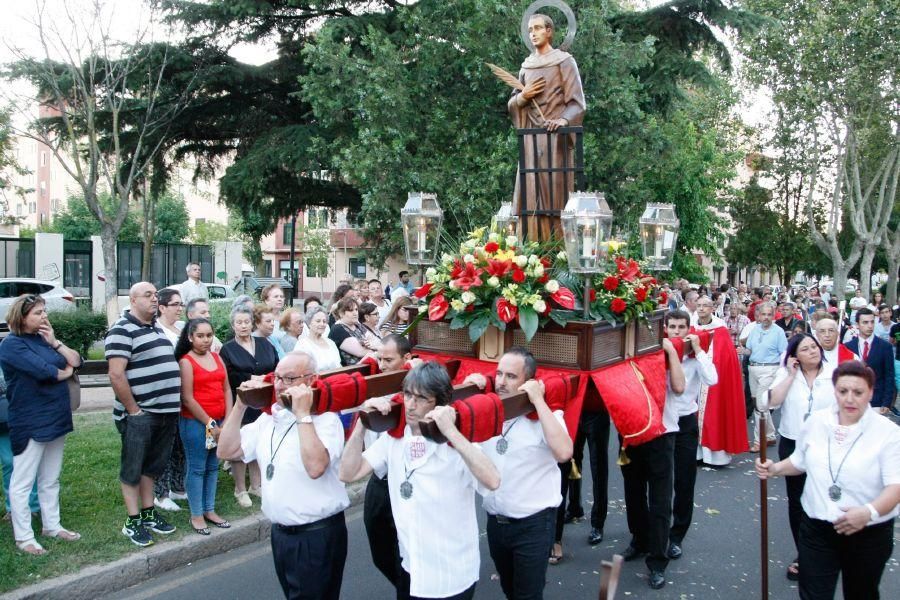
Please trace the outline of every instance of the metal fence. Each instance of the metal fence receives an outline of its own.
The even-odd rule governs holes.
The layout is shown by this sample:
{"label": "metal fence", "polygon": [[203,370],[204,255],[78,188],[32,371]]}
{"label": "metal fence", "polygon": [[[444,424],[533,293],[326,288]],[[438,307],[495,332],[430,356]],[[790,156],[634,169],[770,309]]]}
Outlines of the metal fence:
{"label": "metal fence", "polygon": [[[187,277],[185,269],[188,263],[195,262],[201,265],[201,281],[214,282],[213,253],[211,245],[174,244],[157,244],[153,246],[150,265],[150,281],[159,289],[185,281]],[[130,287],[141,280],[141,266],[143,255],[143,244],[136,242],[118,242],[118,283],[120,295],[127,295]]]}
{"label": "metal fence", "polygon": [[15,239],[0,239],[0,277],[4,278],[11,277],[35,277],[35,241],[31,239]]}

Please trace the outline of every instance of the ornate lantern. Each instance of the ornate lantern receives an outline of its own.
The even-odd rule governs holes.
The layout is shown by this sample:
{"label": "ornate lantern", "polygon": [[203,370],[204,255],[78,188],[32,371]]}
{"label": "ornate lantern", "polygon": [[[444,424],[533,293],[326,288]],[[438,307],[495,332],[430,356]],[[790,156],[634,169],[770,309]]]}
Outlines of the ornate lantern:
{"label": "ornate lantern", "polygon": [[583,303],[585,319],[589,318],[590,290],[591,275],[600,271],[604,268],[608,255],[607,249],[612,226],[612,214],[602,192],[572,192],[561,216],[561,220],[569,268],[572,273],[585,273],[585,281]]}
{"label": "ornate lantern", "polygon": [[410,192],[406,203],[401,212],[401,217],[404,234],[406,261],[408,265],[430,265],[435,264],[436,260],[443,216],[443,212],[438,203],[436,193]]}
{"label": "ornate lantern", "polygon": [[643,255],[648,264],[648,268],[652,270],[670,270],[672,266],[680,224],[676,214],[674,205],[665,203],[650,203],[646,207],[639,221]]}
{"label": "ornate lantern", "polygon": [[519,218],[513,211],[511,202],[503,202],[500,207],[494,218],[498,232],[505,236],[515,236]]}

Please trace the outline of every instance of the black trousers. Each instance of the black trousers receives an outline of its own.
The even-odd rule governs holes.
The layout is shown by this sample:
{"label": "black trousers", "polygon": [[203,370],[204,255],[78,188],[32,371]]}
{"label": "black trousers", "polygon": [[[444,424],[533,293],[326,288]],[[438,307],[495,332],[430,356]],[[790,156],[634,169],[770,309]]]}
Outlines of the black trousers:
{"label": "black trousers", "polygon": [[315,524],[321,527],[305,530],[301,527],[285,527],[273,523],[271,531],[271,544],[275,569],[286,599],[291,600],[339,600],[344,568],[348,547],[347,531],[343,511]]}
{"label": "black trousers", "polygon": [[572,468],[571,469],[572,461],[562,463],[557,463],[561,473],[561,493],[563,499],[557,509],[554,542],[558,543],[562,543],[563,532],[565,523],[566,505],[566,495],[571,482],[569,478]]}
{"label": "black trousers", "polygon": [[648,553],[646,563],[649,569],[662,572],[668,564],[667,551],[672,514],[674,445],[675,434],[669,433],[641,445],[629,447],[625,453],[631,462],[622,466],[628,527],[632,537],[632,544],[637,550]]}
{"label": "black trousers", "polygon": [[673,458],[674,464],[674,471],[673,517],[669,538],[673,543],[681,544],[691,524],[694,505],[694,493],[697,474],[697,450],[699,443],[699,431],[697,413],[679,417],[679,432],[675,433]]}
{"label": "black trousers", "polygon": [[[592,528],[603,531],[608,510],[608,453],[610,429],[610,418],[608,412],[586,412],[581,413],[577,434],[574,442],[573,459],[579,470],[582,470],[585,441],[588,447],[592,482],[593,504],[590,515]],[[569,502],[567,511],[570,515],[579,516],[585,515],[582,506],[581,489],[583,479],[571,480],[566,479],[569,483],[568,494]],[[565,505],[566,494],[564,490],[563,495]]]}
{"label": "black trousers", "polygon": [[[801,499],[806,480],[806,473],[795,476],[785,476],[785,481],[788,504],[788,514],[790,527],[795,546],[799,551],[799,545],[800,525],[803,514],[803,509],[801,503]],[[796,441],[782,436],[780,439],[778,449],[780,460],[784,460],[794,452]]]}
{"label": "black trousers", "polygon": [[501,586],[506,597],[512,600],[542,600],[548,565],[548,555],[554,541],[555,524],[558,510],[555,506],[521,519],[507,519],[503,516],[487,515],[487,535],[490,553],[500,578]]}
{"label": "black trousers", "polygon": [[[405,569],[401,568],[397,588],[397,600],[426,600],[422,598],[410,595],[410,575]],[[464,591],[449,597],[441,598],[430,598],[427,600],[471,600],[474,596],[477,581]]]}
{"label": "black trousers", "polygon": [[838,576],[841,576],[844,600],[878,600],[880,596],[878,588],[885,565],[892,553],[894,520],[870,526],[850,536],[842,535],[835,532],[833,524],[827,521],[811,519],[804,513],[801,518],[799,555],[800,559],[800,571],[799,590],[801,600],[832,600],[835,594]]}
{"label": "black trousers", "polygon": [[397,532],[392,512],[387,479],[381,479],[374,474],[370,478],[366,488],[364,500],[364,522],[373,561],[377,569],[396,587],[399,577],[399,573],[402,569]]}

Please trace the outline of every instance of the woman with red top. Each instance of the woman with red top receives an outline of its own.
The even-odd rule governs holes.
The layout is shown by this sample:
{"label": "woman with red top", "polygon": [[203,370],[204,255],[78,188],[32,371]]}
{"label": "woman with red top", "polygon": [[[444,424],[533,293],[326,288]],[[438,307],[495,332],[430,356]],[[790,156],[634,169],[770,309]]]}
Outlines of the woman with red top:
{"label": "woman with red top", "polygon": [[191,516],[191,524],[195,532],[202,535],[211,535],[206,521],[217,527],[224,529],[230,528],[230,524],[215,513],[215,503],[218,474],[218,462],[215,450],[221,425],[232,406],[232,397],[225,366],[218,354],[210,350],[214,337],[212,326],[207,319],[190,319],[182,331],[174,353],[179,362],[182,382],[181,394],[182,406],[179,422],[179,433],[184,446],[186,459],[186,471],[185,484]]}

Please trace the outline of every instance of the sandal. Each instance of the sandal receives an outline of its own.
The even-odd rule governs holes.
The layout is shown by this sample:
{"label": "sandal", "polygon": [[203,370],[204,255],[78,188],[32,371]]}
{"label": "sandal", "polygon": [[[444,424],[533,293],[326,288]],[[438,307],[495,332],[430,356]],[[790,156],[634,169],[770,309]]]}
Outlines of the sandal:
{"label": "sandal", "polygon": [[54,538],[70,542],[76,541],[81,539],[80,533],[74,532],[73,532],[63,528],[55,531],[42,530],[42,536]]}
{"label": "sandal", "polygon": [[750,446],[749,451],[751,453],[759,453],[760,449],[760,444],[755,442]]}
{"label": "sandal", "polygon": [[548,561],[550,565],[557,565],[562,561],[564,556],[561,544],[557,543],[554,543],[550,556]]}
{"label": "sandal", "polygon": [[799,581],[799,563],[796,561],[794,561],[788,566],[786,574],[788,580],[793,581]]}
{"label": "sandal", "polygon": [[48,551],[34,539],[23,541],[16,541],[15,543],[17,548],[24,553],[34,556],[39,556],[46,555]]}
{"label": "sandal", "polygon": [[200,528],[194,527],[192,526],[193,529],[195,533],[202,535],[207,536],[211,535],[211,530],[207,527]]}

